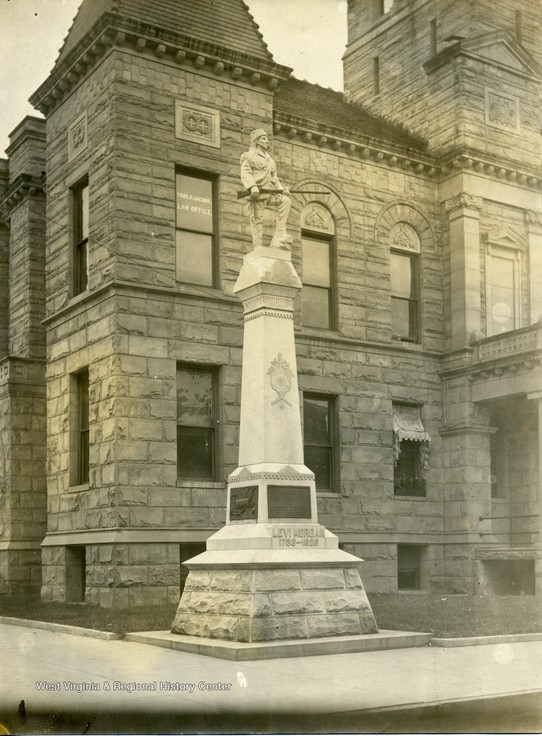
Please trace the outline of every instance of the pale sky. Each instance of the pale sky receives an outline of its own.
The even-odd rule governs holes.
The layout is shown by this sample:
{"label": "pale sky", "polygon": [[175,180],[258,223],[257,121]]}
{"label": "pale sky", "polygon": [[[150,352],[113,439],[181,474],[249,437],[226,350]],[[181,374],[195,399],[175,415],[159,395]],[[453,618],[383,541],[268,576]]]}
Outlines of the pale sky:
{"label": "pale sky", "polygon": [[[0,0],[0,158],[9,142],[8,136],[25,115],[42,116],[28,104],[28,98],[46,79],[53,66],[59,50],[82,0]],[[245,0],[258,24],[269,48],[277,62],[294,68],[294,76],[342,91],[342,68],[341,59],[346,43],[346,12],[347,0]]]}

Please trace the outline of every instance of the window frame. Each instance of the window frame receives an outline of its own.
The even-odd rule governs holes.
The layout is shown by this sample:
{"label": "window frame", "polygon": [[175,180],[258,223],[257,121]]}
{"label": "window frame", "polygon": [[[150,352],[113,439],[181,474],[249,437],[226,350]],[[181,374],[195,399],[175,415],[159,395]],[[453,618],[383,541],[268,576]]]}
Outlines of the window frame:
{"label": "window frame", "polygon": [[177,412],[176,427],[176,435],[177,451],[176,456],[177,482],[216,482],[219,478],[219,437],[218,433],[220,425],[218,413],[219,409],[219,367],[212,365],[187,363],[179,362],[176,367],[176,391],[178,391],[177,375],[184,370],[212,376],[211,377],[211,422],[209,428],[212,442],[211,451],[210,474],[206,476],[188,475],[181,472],[181,466],[179,448],[179,431],[180,427],[191,428],[202,428],[198,425],[186,424],[180,424]]}
{"label": "window frame", "polygon": [[[420,254],[394,248],[390,249],[390,279],[391,315],[392,339],[401,342],[413,344],[421,344],[421,271]],[[394,295],[391,272],[392,268],[392,258],[399,257],[409,259],[414,269],[413,281],[416,299]],[[394,301],[399,302],[408,303],[409,312],[409,337],[394,332],[393,309],[393,305]],[[410,338],[410,332],[413,326],[415,335]],[[411,309],[413,305],[414,319],[411,316]]]}
{"label": "window frame", "polygon": [[[219,227],[218,188],[219,178],[217,174],[184,167],[176,167],[174,175],[175,203],[175,216],[174,220],[175,240],[175,280],[177,284],[185,284],[189,286],[212,288],[217,288],[218,282],[219,265],[218,260]],[[179,227],[177,223],[177,207],[179,191],[177,181],[177,176],[183,176],[210,182],[211,186],[212,233],[190,228]],[[178,257],[177,236],[178,232],[184,232],[199,235],[208,235],[211,239],[211,274],[210,283],[180,279],[178,277],[177,261]]]}
{"label": "window frame", "polygon": [[336,331],[337,327],[337,311],[335,279],[336,275],[335,258],[336,260],[336,246],[335,235],[330,233],[323,233],[303,228],[301,231],[301,241],[302,273],[303,275],[303,241],[312,241],[320,243],[326,243],[328,248],[329,262],[329,287],[325,287],[305,281],[304,275],[302,279],[302,286],[325,291],[328,295],[328,326],[314,325],[310,325],[305,322],[305,311],[302,291],[301,298],[301,320],[304,328],[331,331]]}
{"label": "window frame", "polygon": [[90,391],[89,368],[85,367],[69,375],[69,457],[68,484],[69,488],[89,487],[90,479]]}
{"label": "window frame", "polygon": [[[303,439],[304,463],[312,470],[305,462],[306,453],[306,448],[311,447],[317,448],[322,447],[329,448],[329,458],[330,468],[329,472],[330,482],[330,488],[326,489],[320,489],[316,485],[316,492],[319,494],[332,494],[334,497],[340,493],[340,452],[338,422],[338,399],[337,395],[308,391],[303,391],[302,396],[303,418]],[[307,443],[305,439],[306,435],[306,421],[305,402],[310,399],[318,401],[326,401],[328,408],[329,444],[324,445]]]}
{"label": "window frame", "polygon": [[[414,440],[407,440],[403,439],[400,443],[401,447],[398,460],[394,467],[394,497],[397,498],[426,498],[426,480],[423,476],[423,467],[421,457],[421,443]],[[413,457],[416,466],[414,475],[411,482],[413,483],[403,488],[399,478],[407,476],[399,476],[398,472],[398,467],[402,456],[404,461],[405,453],[407,457]]]}
{"label": "window frame", "polygon": [[[88,176],[86,176],[71,188],[71,208],[73,268],[72,292],[75,297],[89,289],[89,239],[90,217],[90,192]],[[85,230],[85,218],[86,220],[86,233]],[[86,191],[86,199],[84,194]]]}
{"label": "window frame", "polygon": [[[423,567],[424,563],[425,545],[413,544],[397,544],[397,590],[400,592],[412,592],[424,590],[424,572]],[[416,550],[416,565],[401,565],[401,559],[402,553],[405,553],[407,548],[410,552]],[[401,585],[401,574],[406,572],[410,573],[414,572],[416,577],[416,583],[413,587],[409,586]]]}

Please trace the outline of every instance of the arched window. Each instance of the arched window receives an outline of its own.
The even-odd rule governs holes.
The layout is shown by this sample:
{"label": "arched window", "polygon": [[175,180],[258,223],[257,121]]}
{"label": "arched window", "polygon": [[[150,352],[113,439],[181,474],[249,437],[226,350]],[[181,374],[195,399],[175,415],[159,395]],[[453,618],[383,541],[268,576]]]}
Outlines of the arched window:
{"label": "arched window", "polygon": [[419,286],[419,267],[420,239],[413,227],[401,221],[392,227],[390,234],[391,290],[391,307],[392,334],[394,339],[410,342],[419,342],[419,313],[420,309]]}
{"label": "arched window", "polygon": [[325,329],[335,329],[336,323],[334,302],[335,298],[334,289],[335,227],[333,218],[327,209],[318,203],[310,203],[303,211],[301,216],[302,274],[303,287],[301,296],[302,322],[304,326]]}

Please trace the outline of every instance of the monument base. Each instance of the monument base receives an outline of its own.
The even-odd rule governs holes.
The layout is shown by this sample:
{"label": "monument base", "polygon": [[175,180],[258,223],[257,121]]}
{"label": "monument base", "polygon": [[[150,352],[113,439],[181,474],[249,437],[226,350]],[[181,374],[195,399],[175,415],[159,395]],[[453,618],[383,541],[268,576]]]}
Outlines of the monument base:
{"label": "monument base", "polygon": [[177,634],[245,643],[374,634],[378,629],[358,571],[360,560],[338,549],[296,550],[256,550],[208,551],[187,562],[190,571],[171,631]]}

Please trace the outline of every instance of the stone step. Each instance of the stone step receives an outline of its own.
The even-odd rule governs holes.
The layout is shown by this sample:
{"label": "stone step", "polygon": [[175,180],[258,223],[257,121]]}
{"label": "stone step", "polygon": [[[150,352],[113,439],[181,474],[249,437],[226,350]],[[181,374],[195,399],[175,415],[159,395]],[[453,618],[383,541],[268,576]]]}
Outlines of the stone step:
{"label": "stone step", "polygon": [[251,643],[234,642],[174,634],[168,631],[132,632],[125,635],[126,640],[224,659],[241,661],[329,654],[341,654],[428,646],[433,634],[407,631],[382,630],[376,634],[276,641]]}

